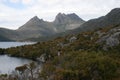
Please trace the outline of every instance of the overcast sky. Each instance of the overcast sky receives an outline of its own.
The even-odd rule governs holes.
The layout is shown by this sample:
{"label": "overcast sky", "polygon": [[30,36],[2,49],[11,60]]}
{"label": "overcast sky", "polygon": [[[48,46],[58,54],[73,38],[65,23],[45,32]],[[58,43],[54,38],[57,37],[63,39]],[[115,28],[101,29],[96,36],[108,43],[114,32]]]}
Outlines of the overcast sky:
{"label": "overcast sky", "polygon": [[68,14],[69,13],[75,13],[80,17],[85,20],[89,20],[90,19],[99,17],[105,15],[112,9],[118,7],[120,7],[120,0],[0,0],[0,27],[2,27],[12,29],[16,29],[21,26],[31,18],[35,16],[38,16],[41,20],[41,18],[47,21],[52,21],[56,18],[55,17],[59,12]]}

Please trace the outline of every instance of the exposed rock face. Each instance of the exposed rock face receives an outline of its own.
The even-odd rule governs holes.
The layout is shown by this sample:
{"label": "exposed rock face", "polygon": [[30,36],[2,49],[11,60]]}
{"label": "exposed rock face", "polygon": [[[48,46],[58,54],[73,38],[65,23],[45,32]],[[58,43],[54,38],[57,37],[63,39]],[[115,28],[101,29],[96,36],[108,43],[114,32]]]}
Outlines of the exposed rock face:
{"label": "exposed rock face", "polygon": [[70,14],[66,14],[62,13],[64,14],[60,13],[56,16],[54,23],[54,24],[58,24],[56,25],[61,24],[65,24],[69,23],[78,22],[84,23],[86,21],[83,20],[78,16],[74,13]]}
{"label": "exposed rock face", "polygon": [[120,26],[115,28],[114,28],[109,31],[102,37],[98,40],[98,44],[99,43],[103,44],[104,47],[102,48],[105,50],[110,47],[116,46],[120,44]]}
{"label": "exposed rock face", "polygon": [[65,22],[66,15],[64,14],[59,13],[56,17],[54,23],[55,24],[64,24]]}
{"label": "exposed rock face", "polygon": [[69,41],[69,42],[73,42],[77,40],[78,39],[74,36],[70,38]]}
{"label": "exposed rock face", "polygon": [[[109,47],[115,46],[119,44],[119,40],[118,37],[114,36],[116,35],[114,33],[113,35],[109,37],[106,41],[106,45],[111,46]],[[118,34],[119,36],[120,34],[120,33]]]}
{"label": "exposed rock face", "polygon": [[78,16],[74,13],[70,14],[66,14],[62,13],[64,14],[60,13],[56,16],[56,17],[53,23],[54,23],[58,31],[59,32],[67,30],[71,30],[77,28],[85,22],[84,20],[83,20]]}

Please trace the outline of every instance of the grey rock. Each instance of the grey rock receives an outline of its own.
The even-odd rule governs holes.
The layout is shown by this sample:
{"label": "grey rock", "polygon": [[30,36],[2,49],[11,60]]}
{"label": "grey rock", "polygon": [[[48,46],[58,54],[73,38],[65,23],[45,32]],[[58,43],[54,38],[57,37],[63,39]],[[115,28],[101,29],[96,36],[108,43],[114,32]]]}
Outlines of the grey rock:
{"label": "grey rock", "polygon": [[100,37],[106,34],[105,32],[97,31],[96,34]]}
{"label": "grey rock", "polygon": [[120,31],[119,30],[120,28],[114,28],[110,30],[106,33],[106,35],[101,37],[97,42],[98,43],[103,44],[103,49],[106,50],[108,49],[106,48],[117,46],[120,44]]}
{"label": "grey rock", "polygon": [[69,41],[69,42],[73,42],[77,40],[78,39],[74,36],[70,38]]}
{"label": "grey rock", "polygon": [[78,16],[74,13],[70,14],[59,13],[56,17],[54,21],[55,22],[53,22],[56,27],[57,31],[59,32],[67,30],[71,30],[77,28],[84,23],[86,22],[83,20]]}

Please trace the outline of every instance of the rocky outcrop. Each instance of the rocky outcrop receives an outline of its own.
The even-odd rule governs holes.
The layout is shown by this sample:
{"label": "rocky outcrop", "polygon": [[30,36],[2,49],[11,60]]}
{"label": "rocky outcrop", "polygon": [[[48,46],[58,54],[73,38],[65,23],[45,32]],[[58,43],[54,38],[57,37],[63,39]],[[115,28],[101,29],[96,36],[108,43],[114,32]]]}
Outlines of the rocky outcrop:
{"label": "rocky outcrop", "polygon": [[120,43],[120,26],[115,28],[114,28],[108,31],[108,33],[107,31],[105,35],[100,38],[97,42],[98,43],[103,44],[103,49],[105,50],[110,47],[118,46]]}

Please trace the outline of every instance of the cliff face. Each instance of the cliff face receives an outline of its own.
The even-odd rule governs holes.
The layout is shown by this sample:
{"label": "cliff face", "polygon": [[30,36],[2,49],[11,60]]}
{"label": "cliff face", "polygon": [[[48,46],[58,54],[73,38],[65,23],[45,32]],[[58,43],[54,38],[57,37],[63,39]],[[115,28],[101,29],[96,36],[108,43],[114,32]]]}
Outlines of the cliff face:
{"label": "cliff face", "polygon": [[72,30],[77,28],[84,23],[86,22],[83,20],[78,16],[74,13],[70,14],[66,14],[62,13],[64,14],[60,13],[56,16],[56,17],[53,23],[54,23],[55,26],[58,32],[62,32],[68,30]]}

